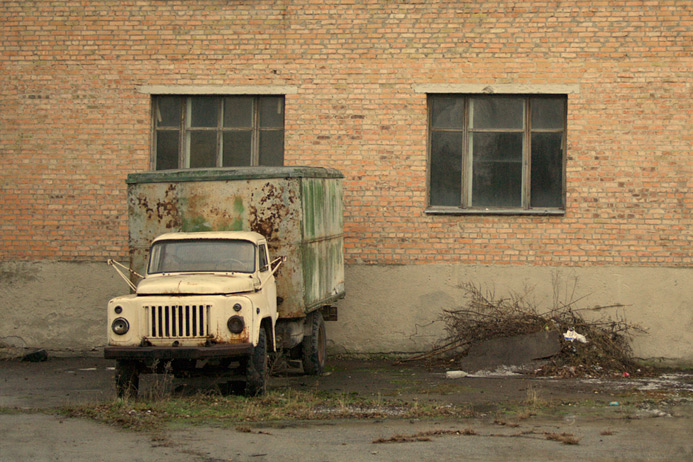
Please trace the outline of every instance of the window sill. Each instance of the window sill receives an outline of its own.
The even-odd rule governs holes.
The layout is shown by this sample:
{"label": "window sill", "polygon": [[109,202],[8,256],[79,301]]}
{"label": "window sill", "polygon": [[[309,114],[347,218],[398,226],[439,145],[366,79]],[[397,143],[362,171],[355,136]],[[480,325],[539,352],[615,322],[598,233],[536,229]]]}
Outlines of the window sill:
{"label": "window sill", "polygon": [[486,208],[482,209],[478,208],[471,209],[464,209],[456,207],[448,207],[432,206],[425,209],[425,214],[430,215],[523,215],[546,216],[562,216],[566,213],[564,209],[548,208],[524,209],[516,209],[510,208],[506,209],[502,208],[495,209],[491,208]]}

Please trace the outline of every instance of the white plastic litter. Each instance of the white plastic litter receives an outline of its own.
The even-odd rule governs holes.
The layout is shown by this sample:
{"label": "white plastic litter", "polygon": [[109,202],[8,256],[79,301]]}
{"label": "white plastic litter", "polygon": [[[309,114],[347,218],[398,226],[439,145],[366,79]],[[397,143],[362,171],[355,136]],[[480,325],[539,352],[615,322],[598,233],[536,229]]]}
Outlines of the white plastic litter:
{"label": "white plastic litter", "polygon": [[453,379],[467,377],[469,374],[466,372],[458,370],[454,370],[456,371],[447,371],[446,374],[446,378],[451,379]]}
{"label": "white plastic litter", "polygon": [[571,328],[564,333],[564,338],[565,340],[570,342],[577,341],[583,343],[587,343],[587,340],[585,336],[576,332],[575,330]]}

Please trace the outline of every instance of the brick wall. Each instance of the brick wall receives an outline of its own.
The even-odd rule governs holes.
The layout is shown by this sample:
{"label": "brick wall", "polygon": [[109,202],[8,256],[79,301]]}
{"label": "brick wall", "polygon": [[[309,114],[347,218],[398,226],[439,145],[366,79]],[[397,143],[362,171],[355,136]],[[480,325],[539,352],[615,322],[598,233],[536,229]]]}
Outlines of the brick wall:
{"label": "brick wall", "polygon": [[[286,163],[331,166],[345,172],[345,221],[347,262],[372,264],[459,263],[554,265],[693,265],[693,142],[692,97],[693,7],[689,1],[492,1],[220,0],[52,1],[4,0],[0,5],[0,258],[6,260],[99,261],[110,257],[127,258],[125,175],[150,168],[150,96],[136,91],[141,85],[292,85],[299,91],[286,97]],[[420,84],[555,84],[579,86],[578,92],[569,96],[567,183],[567,206],[565,216],[426,216],[427,122],[426,95],[414,90]]]}

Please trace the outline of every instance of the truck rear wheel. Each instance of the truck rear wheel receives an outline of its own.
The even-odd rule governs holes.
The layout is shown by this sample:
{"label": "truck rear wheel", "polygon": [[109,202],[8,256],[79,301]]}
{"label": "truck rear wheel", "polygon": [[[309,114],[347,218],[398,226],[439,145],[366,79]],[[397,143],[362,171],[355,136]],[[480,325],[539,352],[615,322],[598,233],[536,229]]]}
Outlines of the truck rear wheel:
{"label": "truck rear wheel", "polygon": [[264,394],[266,391],[266,386],[268,378],[267,340],[265,328],[261,328],[259,334],[258,344],[254,347],[247,366],[245,396],[255,396]]}
{"label": "truck rear wheel", "polygon": [[307,316],[306,322],[310,327],[311,336],[305,336],[302,342],[302,356],[304,372],[310,375],[320,375],[324,370],[326,359],[326,334],[324,320],[320,311],[316,310]]}
{"label": "truck rear wheel", "polygon": [[116,365],[115,380],[117,396],[120,398],[136,398],[138,393],[139,383],[139,364],[135,361],[117,360]]}

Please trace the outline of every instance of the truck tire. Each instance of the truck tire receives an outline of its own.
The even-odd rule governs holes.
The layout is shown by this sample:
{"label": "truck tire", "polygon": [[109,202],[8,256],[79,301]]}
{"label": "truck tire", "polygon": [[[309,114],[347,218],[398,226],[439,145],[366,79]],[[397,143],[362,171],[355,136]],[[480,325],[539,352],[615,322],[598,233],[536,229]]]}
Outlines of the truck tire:
{"label": "truck tire", "polygon": [[139,366],[137,362],[133,361],[117,360],[116,365],[115,380],[117,396],[119,398],[137,398],[139,383]]}
{"label": "truck tire", "polygon": [[246,374],[245,396],[257,396],[265,393],[268,376],[267,341],[265,328],[260,328],[258,343],[254,348],[249,359]]}
{"label": "truck tire", "polygon": [[306,321],[310,328],[311,336],[305,336],[302,342],[302,359],[304,372],[309,375],[320,375],[324,370],[326,359],[326,334],[324,320],[320,311],[316,310],[307,316]]}

